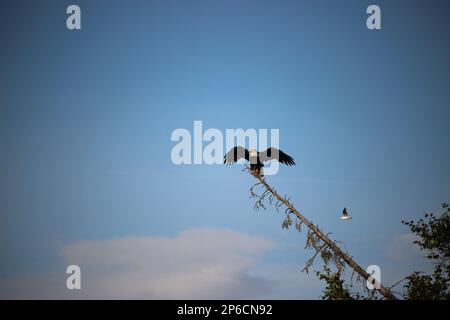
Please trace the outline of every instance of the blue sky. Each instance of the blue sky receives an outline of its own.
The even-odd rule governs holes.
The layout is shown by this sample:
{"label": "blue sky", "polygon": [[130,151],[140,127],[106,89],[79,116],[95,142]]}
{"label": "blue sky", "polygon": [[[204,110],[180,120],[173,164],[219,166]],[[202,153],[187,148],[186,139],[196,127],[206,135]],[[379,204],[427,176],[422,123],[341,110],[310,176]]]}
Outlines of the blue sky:
{"label": "blue sky", "polygon": [[[239,289],[243,297],[318,298],[322,285],[312,273],[307,277],[299,271],[311,253],[303,250],[304,234],[280,229],[283,218],[272,209],[254,213],[248,190],[255,181],[237,166],[175,165],[170,160],[172,130],[179,128],[193,129],[194,120],[202,120],[204,128],[279,128],[281,148],[296,159],[296,167],[281,167],[279,174],[267,178],[281,193],[289,194],[300,211],[345,245],[361,265],[379,264],[385,281],[392,284],[413,270],[427,267],[409,244],[408,231],[399,221],[417,218],[425,211],[437,211],[441,203],[449,200],[450,183],[449,120],[450,83],[448,2],[442,1],[217,1],[76,1],[82,12],[82,31],[68,31],[65,25],[67,1],[2,1],[0,13],[0,89],[0,250],[2,257],[0,276],[6,284],[0,289],[1,297],[20,296],[19,280],[29,276],[39,282],[43,275],[63,274],[73,245],[87,240],[95,244],[131,237],[143,237],[153,243],[157,239],[183,239],[183,232],[196,229],[199,234],[228,241],[224,230],[235,232],[238,240],[247,236],[268,241],[261,254],[228,276],[255,275],[256,280]],[[367,5],[378,4],[382,11],[382,30],[370,31],[365,27]],[[345,224],[338,218],[345,205],[354,219]],[[189,296],[189,292],[165,288],[168,297]],[[157,252],[146,263],[161,264]],[[233,252],[228,256],[244,258],[246,254]]]}

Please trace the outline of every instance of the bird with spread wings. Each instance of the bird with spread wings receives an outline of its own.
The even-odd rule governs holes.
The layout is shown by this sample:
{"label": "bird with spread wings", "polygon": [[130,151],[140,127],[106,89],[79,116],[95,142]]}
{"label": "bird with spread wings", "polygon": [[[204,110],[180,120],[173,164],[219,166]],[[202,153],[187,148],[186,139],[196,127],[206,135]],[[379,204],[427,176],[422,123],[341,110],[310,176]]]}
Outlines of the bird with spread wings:
{"label": "bird with spread wings", "polygon": [[274,159],[280,162],[289,166],[295,165],[294,159],[282,151],[278,149],[271,147],[262,152],[258,152],[253,149],[248,150],[245,148],[238,146],[236,146],[229,151],[224,157],[224,163],[229,164],[235,163],[240,159],[244,159],[250,162],[250,169],[253,174],[263,177],[263,171],[264,163]]}

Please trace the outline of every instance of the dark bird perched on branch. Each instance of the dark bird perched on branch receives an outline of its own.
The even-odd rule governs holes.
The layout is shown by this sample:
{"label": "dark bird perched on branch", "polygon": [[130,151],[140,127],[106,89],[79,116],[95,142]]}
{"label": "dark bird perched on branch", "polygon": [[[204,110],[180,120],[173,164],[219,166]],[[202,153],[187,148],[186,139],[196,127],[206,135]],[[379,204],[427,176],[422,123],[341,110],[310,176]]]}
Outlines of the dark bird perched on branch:
{"label": "dark bird perched on branch", "polygon": [[287,166],[295,165],[294,159],[285,153],[278,149],[271,147],[262,152],[258,152],[253,149],[248,150],[240,146],[236,146],[229,151],[224,157],[224,163],[232,164],[243,158],[250,162],[250,169],[254,174],[262,177],[263,173],[262,169],[265,162],[275,159],[284,164],[289,165]]}

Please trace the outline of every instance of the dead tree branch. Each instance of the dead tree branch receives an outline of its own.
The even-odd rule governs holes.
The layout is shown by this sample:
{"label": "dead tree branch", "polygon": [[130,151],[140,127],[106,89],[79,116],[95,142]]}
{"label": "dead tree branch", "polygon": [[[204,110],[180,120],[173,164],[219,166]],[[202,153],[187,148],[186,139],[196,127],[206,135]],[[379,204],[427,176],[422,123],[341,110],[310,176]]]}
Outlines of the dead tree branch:
{"label": "dead tree branch", "polygon": [[[269,203],[272,204],[273,200],[276,200],[275,205],[276,210],[279,211],[284,205],[285,209],[286,218],[283,223],[282,227],[287,228],[294,223],[291,217],[292,213],[298,221],[296,223],[297,230],[300,230],[302,223],[306,225],[309,231],[307,235],[306,248],[310,247],[314,248],[316,252],[307,262],[304,269],[307,273],[319,252],[325,263],[331,260],[341,272],[346,264],[356,272],[361,277],[367,281],[369,278],[377,289],[386,299],[393,300],[397,300],[390,290],[374,279],[357,263],[343,250],[333,241],[324,233],[297,210],[287,196],[280,196],[274,188],[268,185],[266,181],[258,175],[253,174],[247,166],[247,170],[259,181],[250,190],[251,196],[257,199],[254,207],[255,211],[261,208],[265,209],[264,202],[265,198],[269,195]],[[261,195],[257,194],[253,189],[260,185],[264,190]]]}

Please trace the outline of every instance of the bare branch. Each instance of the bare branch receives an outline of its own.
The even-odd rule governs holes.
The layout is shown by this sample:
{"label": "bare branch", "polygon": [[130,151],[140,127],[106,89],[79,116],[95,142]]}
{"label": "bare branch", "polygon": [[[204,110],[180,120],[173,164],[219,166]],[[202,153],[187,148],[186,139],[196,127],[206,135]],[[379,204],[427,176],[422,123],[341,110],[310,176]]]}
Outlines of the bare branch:
{"label": "bare branch", "polygon": [[[308,230],[306,244],[305,248],[312,248],[316,251],[313,257],[308,260],[303,270],[308,270],[318,253],[321,252],[321,258],[327,262],[331,259],[341,273],[344,269],[345,264],[349,266],[358,275],[357,280],[361,278],[367,280],[371,275],[368,273],[358,264],[342,249],[337,244],[342,242],[333,241],[327,236],[331,233],[326,234],[321,231],[318,226],[316,226],[298,211],[287,196],[281,197],[274,188],[268,185],[264,178],[253,173],[247,165],[244,170],[249,171],[259,182],[250,188],[251,197],[256,198],[255,210],[262,208],[266,209],[263,203],[266,197],[270,192],[269,203],[272,204],[272,200],[276,200],[275,205],[277,212],[284,204],[286,217],[282,226],[288,228],[292,223],[291,213],[301,222],[307,226]],[[379,287],[378,291],[387,299],[396,300],[397,298],[392,294],[390,290],[375,280],[375,287]],[[264,189],[261,195],[256,194],[253,189],[258,186]]]}

